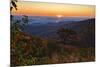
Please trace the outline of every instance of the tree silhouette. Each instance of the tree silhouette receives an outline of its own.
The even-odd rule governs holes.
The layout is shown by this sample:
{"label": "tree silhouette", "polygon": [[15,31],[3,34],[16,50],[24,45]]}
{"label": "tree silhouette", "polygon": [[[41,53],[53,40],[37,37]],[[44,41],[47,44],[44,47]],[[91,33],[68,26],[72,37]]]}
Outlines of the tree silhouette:
{"label": "tree silhouette", "polygon": [[[17,0],[10,0],[10,10],[11,12],[14,7],[17,11],[17,4],[16,6]],[[10,19],[12,22],[13,17],[14,16],[10,15],[11,18]]]}
{"label": "tree silhouette", "polygon": [[58,30],[57,33],[63,42],[65,45],[66,43],[66,42],[69,38],[71,35],[76,34],[76,32],[72,30],[62,28]]}
{"label": "tree silhouette", "polygon": [[17,5],[16,4],[17,0],[11,0],[10,3],[10,11],[11,9],[11,12],[14,7],[17,11]]}

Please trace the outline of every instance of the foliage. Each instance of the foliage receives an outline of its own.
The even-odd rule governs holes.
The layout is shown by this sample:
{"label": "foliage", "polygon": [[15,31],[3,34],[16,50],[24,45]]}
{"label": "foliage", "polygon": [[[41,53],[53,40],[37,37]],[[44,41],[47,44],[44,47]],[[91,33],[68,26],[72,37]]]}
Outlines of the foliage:
{"label": "foliage", "polygon": [[17,0],[11,0],[10,3],[10,11],[11,9],[11,12],[14,7],[17,11],[17,4],[16,6]]}
{"label": "foliage", "polygon": [[22,22],[25,24],[28,24],[28,16],[24,15],[22,18]]}
{"label": "foliage", "polygon": [[70,36],[76,34],[76,32],[72,30],[62,28],[60,29],[59,29],[57,33],[65,45],[66,44],[66,40],[67,42],[70,38]]}
{"label": "foliage", "polygon": [[[68,47],[66,49],[65,45],[71,44],[72,46],[74,43],[74,46],[78,45],[78,47],[81,43],[80,38],[78,41],[77,39],[78,35],[77,37],[77,32],[73,30],[68,29],[60,28],[57,33],[59,35],[58,39],[46,39],[30,35],[21,31],[21,27],[28,24],[28,16],[23,16],[21,20],[16,19],[17,20],[13,20],[13,16],[11,15],[12,16],[11,19],[11,66],[15,66],[30,65],[45,64],[60,63],[64,63],[79,62],[90,61],[94,61],[95,59],[95,51],[94,47],[82,48],[74,47],[76,48]],[[90,26],[87,30],[90,32],[86,33],[87,31],[85,33],[85,29],[83,34],[82,32],[81,35],[83,36],[80,36],[84,39],[89,40],[91,39],[88,39],[90,36],[94,35],[94,30],[93,32],[94,27],[92,26]],[[11,11],[12,9],[13,8],[17,9],[16,0],[11,0]],[[21,22],[22,20],[22,23],[25,25],[21,25]],[[74,37],[74,39],[71,37],[75,36],[76,36],[76,38]],[[61,42],[57,41],[59,40],[63,41]],[[89,44],[91,43],[86,43]],[[92,35],[91,34],[92,31]],[[71,43],[68,43],[69,42]]]}
{"label": "foliage", "polygon": [[[11,35],[15,38],[11,39],[11,66],[27,65],[31,65],[44,64],[59,63],[74,62],[79,62],[83,61],[81,62],[88,61],[94,61],[95,55],[94,48],[77,48],[77,51],[76,49],[74,50],[73,48],[73,52],[71,49],[71,51],[66,50],[66,48],[64,48],[64,45],[59,43],[56,42],[58,41],[51,41],[53,40],[49,41],[51,40],[48,41],[44,39],[42,39],[38,37],[31,36],[20,31],[18,31],[17,35],[15,35],[17,34]],[[13,34],[15,31],[12,32],[12,33]]]}

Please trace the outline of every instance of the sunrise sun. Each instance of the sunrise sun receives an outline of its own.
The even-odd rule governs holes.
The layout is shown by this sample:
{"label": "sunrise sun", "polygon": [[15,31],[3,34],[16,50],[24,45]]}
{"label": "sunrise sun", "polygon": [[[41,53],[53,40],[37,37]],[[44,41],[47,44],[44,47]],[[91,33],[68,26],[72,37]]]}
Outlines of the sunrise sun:
{"label": "sunrise sun", "polygon": [[63,17],[63,15],[57,15],[58,19],[59,18]]}

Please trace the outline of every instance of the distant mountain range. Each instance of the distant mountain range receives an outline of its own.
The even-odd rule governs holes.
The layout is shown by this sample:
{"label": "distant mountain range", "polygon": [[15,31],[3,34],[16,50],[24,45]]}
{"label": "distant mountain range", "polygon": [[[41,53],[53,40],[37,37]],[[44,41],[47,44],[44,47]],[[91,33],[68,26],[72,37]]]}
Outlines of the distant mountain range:
{"label": "distant mountain range", "polygon": [[[79,42],[71,42],[73,43],[69,45],[75,46],[82,47],[95,47],[95,18],[89,18],[85,19],[87,18],[83,19],[77,18],[78,19],[74,18],[74,19],[73,18],[69,18],[69,19],[72,19],[74,20],[72,20],[68,20],[68,18],[66,18],[67,17],[59,18],[59,19],[56,17],[29,17],[29,24],[24,26],[22,24],[21,28],[22,32],[26,34],[35,36],[48,39],[56,40],[60,39],[57,33],[58,30],[62,28],[69,29],[76,31],[77,35],[75,35],[74,39],[74,41],[76,37],[77,38],[79,39]],[[20,15],[19,17],[13,17],[16,19],[21,19]]]}
{"label": "distant mountain range", "polygon": [[[33,35],[41,37],[46,37],[46,38],[50,37],[54,37],[55,36],[56,38],[57,34],[56,33],[58,29],[62,28],[62,27],[70,29],[77,30],[77,31],[82,30],[82,26],[83,27],[90,25],[90,24],[95,25],[95,19],[94,18],[86,17],[60,17],[62,18],[47,16],[30,16],[28,17],[29,21],[29,22],[27,26],[23,26],[21,27],[22,31],[27,33]],[[15,21],[17,19],[21,20],[22,16],[14,16]]]}
{"label": "distant mountain range", "polygon": [[[45,25],[49,24],[50,25],[51,24],[56,25],[58,23],[63,24],[66,23],[64,24],[68,23],[80,21],[84,20],[88,18],[92,18],[90,17],[63,17],[59,18],[55,16],[56,17],[52,16],[28,16],[29,21],[29,25],[42,25],[47,24]],[[21,20],[22,16],[14,16],[15,21],[17,19]]]}
{"label": "distant mountain range", "polygon": [[[55,22],[43,24],[39,23],[41,24],[37,24],[35,23],[29,24],[26,26],[22,27],[22,31],[27,33],[33,35],[41,37],[49,37],[58,36],[56,34],[57,30],[63,27],[66,28],[71,29],[78,30],[82,29],[80,28],[83,27],[89,24],[95,24],[95,19],[94,18],[90,19],[79,21],[67,21],[69,22],[65,21],[62,21],[58,23],[53,23]],[[40,22],[41,22],[41,21],[40,20]],[[44,22],[45,22],[45,21],[44,20]]]}

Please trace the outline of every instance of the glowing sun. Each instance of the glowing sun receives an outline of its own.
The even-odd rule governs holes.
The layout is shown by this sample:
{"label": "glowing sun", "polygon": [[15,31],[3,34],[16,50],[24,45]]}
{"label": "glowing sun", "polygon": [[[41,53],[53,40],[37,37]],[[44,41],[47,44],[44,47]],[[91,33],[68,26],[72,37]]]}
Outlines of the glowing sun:
{"label": "glowing sun", "polygon": [[61,15],[57,15],[58,18],[64,17]]}

